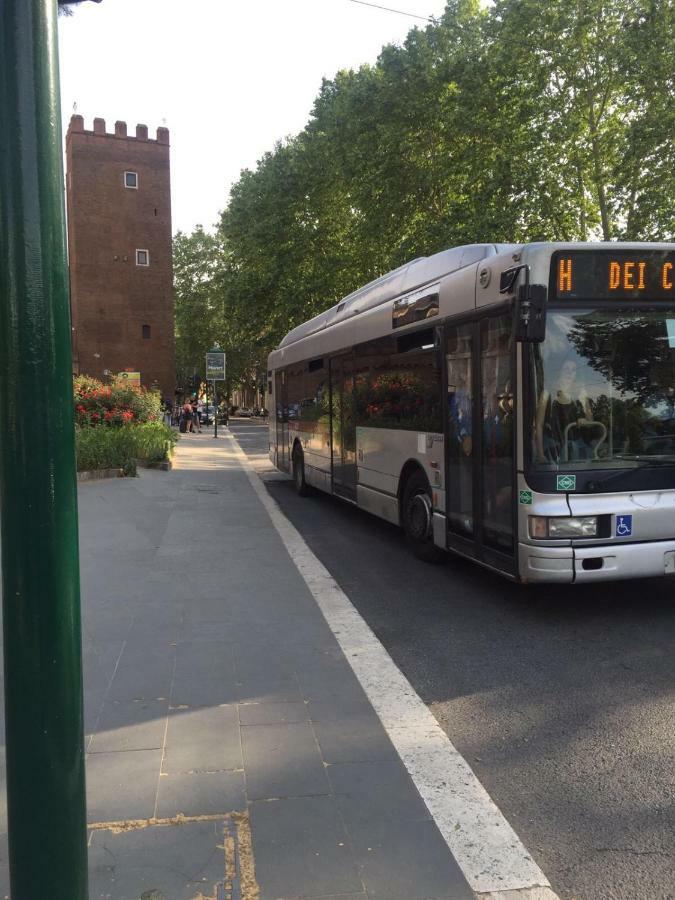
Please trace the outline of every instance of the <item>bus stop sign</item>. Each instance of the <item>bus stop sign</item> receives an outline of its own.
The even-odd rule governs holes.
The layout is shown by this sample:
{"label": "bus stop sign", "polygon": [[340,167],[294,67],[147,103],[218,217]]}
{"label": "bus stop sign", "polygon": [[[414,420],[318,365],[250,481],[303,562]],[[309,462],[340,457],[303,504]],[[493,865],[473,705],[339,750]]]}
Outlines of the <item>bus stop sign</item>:
{"label": "bus stop sign", "polygon": [[221,351],[211,351],[206,354],[206,380],[214,381],[218,380],[225,381],[225,353]]}

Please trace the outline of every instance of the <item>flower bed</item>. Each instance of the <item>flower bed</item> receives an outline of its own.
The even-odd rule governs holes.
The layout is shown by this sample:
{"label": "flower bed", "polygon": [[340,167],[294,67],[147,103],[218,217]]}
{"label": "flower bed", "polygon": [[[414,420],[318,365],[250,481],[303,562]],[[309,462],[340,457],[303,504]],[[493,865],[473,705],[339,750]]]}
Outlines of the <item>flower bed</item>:
{"label": "flower bed", "polygon": [[76,423],[81,426],[97,426],[102,425],[117,426],[134,423],[161,421],[161,399],[158,392],[125,384],[104,385],[98,380],[85,376],[79,376],[74,379],[74,399]]}
{"label": "flower bed", "polygon": [[177,438],[176,432],[161,422],[161,399],[157,392],[122,384],[105,385],[93,378],[78,376],[74,381],[74,403],[75,407],[77,468],[78,472],[120,468],[126,475],[135,475],[137,459],[156,464],[169,459]]}

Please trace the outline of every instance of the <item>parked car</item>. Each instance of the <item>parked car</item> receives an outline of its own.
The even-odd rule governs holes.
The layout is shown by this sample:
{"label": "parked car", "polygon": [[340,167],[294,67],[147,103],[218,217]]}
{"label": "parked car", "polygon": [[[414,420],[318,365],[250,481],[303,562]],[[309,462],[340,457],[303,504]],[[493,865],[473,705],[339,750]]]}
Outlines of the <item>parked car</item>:
{"label": "parked car", "polygon": [[236,417],[252,417],[252,412],[250,408],[244,407],[239,407],[236,413]]}

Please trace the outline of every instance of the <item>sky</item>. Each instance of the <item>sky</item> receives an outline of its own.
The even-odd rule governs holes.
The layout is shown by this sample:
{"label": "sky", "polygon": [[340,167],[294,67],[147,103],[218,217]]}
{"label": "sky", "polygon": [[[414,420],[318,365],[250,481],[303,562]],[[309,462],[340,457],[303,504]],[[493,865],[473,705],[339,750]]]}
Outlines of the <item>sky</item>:
{"label": "sky", "polygon": [[[109,133],[117,119],[126,121],[133,135],[136,123],[148,124],[150,137],[161,124],[171,129],[172,230],[190,232],[199,224],[212,229],[227,202],[230,189],[244,168],[251,168],[279,140],[303,130],[324,77],[332,78],[337,71],[375,62],[383,44],[402,43],[411,27],[425,27],[425,21],[345,0],[102,0],[101,4],[86,2],[74,8],[74,16],[59,18],[62,113],[64,134],[73,111],[85,117],[85,128],[92,129],[94,116],[105,118]],[[422,17],[441,17],[446,0],[371,0],[376,3]]]}

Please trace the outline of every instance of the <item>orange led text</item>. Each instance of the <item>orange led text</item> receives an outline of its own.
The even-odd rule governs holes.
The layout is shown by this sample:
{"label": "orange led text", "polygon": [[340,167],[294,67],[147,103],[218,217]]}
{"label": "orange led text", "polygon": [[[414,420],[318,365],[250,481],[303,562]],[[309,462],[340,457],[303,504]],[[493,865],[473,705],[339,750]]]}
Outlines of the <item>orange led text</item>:
{"label": "orange led text", "polygon": [[609,265],[609,290],[615,290],[619,289],[628,290],[645,290],[646,286],[645,279],[646,262],[627,261],[623,262],[611,261]]}
{"label": "orange led text", "polygon": [[558,278],[558,288],[559,292],[572,291],[572,259],[565,259],[561,258],[559,261]]}
{"label": "orange led text", "polygon": [[672,290],[673,288],[672,272],[673,268],[673,263],[667,262],[663,265],[662,274],[662,287],[666,290]]}

